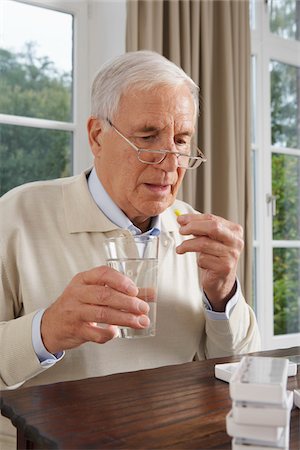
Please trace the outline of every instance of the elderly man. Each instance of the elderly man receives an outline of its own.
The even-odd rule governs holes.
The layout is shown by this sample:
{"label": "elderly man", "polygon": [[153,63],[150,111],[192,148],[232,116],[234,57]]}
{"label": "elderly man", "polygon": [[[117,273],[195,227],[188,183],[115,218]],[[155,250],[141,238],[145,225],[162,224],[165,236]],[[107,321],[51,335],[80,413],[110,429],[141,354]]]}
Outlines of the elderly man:
{"label": "elderly man", "polygon": [[[1,198],[1,227],[0,362],[0,385],[1,389],[96,376],[187,362],[196,357],[201,359],[259,350],[259,334],[254,314],[243,298],[236,275],[238,260],[243,247],[241,227],[222,218],[196,212],[185,203],[175,199],[186,170],[197,167],[205,158],[199,150],[193,148],[192,139],[198,112],[198,87],[180,68],[156,53],[142,51],[124,54],[102,67],[94,80],[92,92],[92,114],[88,121],[89,143],[94,156],[94,166],[80,175],[69,178],[28,184],[12,190]],[[131,340],[115,338],[118,325],[145,329],[149,324],[147,303],[137,297],[138,289],[125,275],[105,266],[103,243],[106,238],[132,233],[160,234],[157,332],[155,337]],[[2,422],[1,431],[9,435],[8,425]],[[173,211],[179,208],[183,215],[177,218]]]}

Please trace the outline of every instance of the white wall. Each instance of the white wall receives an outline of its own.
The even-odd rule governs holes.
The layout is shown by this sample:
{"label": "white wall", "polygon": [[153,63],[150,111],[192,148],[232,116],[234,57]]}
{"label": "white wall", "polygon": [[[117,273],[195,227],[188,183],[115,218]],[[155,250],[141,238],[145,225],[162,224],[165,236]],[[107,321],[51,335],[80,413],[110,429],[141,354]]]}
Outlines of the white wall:
{"label": "white wall", "polygon": [[89,43],[88,47],[89,53],[89,84],[91,84],[95,74],[103,63],[109,59],[125,52],[126,15],[126,0],[88,0],[88,31]]}
{"label": "white wall", "polygon": [[87,6],[87,19],[86,28],[83,33],[82,37],[82,41],[78,43],[81,55],[80,61],[88,66],[85,68],[78,68],[85,81],[80,85],[84,86],[84,92],[78,92],[77,97],[81,107],[78,110],[81,115],[77,137],[73,144],[78,146],[74,160],[74,173],[79,173],[92,163],[92,154],[89,147],[86,130],[86,119],[90,113],[90,88],[95,75],[103,63],[112,58],[125,52],[126,20],[126,0],[81,0],[83,5]]}

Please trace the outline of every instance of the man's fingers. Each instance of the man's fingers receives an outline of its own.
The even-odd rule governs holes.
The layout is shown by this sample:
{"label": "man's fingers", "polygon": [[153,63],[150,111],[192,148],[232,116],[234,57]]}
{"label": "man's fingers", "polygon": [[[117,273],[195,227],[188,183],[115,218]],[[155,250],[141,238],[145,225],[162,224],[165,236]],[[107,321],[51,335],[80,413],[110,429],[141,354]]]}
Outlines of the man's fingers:
{"label": "man's fingers", "polygon": [[108,285],[112,288],[125,293],[132,296],[137,296],[138,290],[132,280],[114,269],[107,266],[101,266],[92,269],[78,274],[72,279],[80,284],[89,285],[99,285],[103,286]]}
{"label": "man's fingers", "polygon": [[114,338],[118,336],[118,327],[110,325],[104,328],[100,327],[96,324],[92,323],[84,323],[82,327],[82,337],[84,342],[93,342],[101,344],[103,344]]}
{"label": "man's fingers", "polygon": [[138,297],[146,302],[156,302],[157,292],[155,288],[148,287],[146,288],[139,288]]}
{"label": "man's fingers", "polygon": [[175,249],[178,254],[183,254],[187,252],[196,252],[200,253],[204,256],[210,255],[215,257],[224,258],[229,258],[238,259],[240,253],[240,249],[234,246],[230,247],[225,245],[222,243],[211,239],[206,237],[193,237],[195,238],[188,239],[183,242]]}
{"label": "man's fingers", "polygon": [[[244,244],[243,239],[243,230],[241,226],[220,217],[209,214],[190,214],[179,216],[177,220],[180,226],[180,233],[183,235],[193,235],[183,242],[176,248],[176,252],[180,254],[188,252],[197,252],[197,264],[202,269],[201,274],[201,280],[202,286],[208,297],[216,302],[221,302],[222,311],[224,306],[224,301],[231,292],[235,283],[237,263]],[[221,307],[218,303],[217,308]]]}
{"label": "man's fingers", "polygon": [[222,243],[203,236],[199,237],[195,237],[184,241],[176,248],[176,253],[182,254],[188,252],[201,252],[212,255],[217,256],[225,256],[228,252],[228,247],[223,244]]}
{"label": "man's fingers", "polygon": [[145,328],[149,326],[150,322],[148,316],[141,314],[138,315],[130,313],[127,311],[117,310],[109,307],[103,306],[85,305],[87,306],[82,310],[80,316],[81,321],[87,323],[101,323],[105,324],[112,325],[124,326],[134,328]]}
{"label": "man's fingers", "polygon": [[242,239],[243,234],[243,230],[241,226],[220,217],[207,214],[195,214],[191,215],[178,216],[178,222],[181,226],[180,229],[180,233],[184,235],[192,234],[196,236],[206,236],[210,237],[215,240],[222,242],[230,244],[234,240],[238,238]]}
{"label": "man's fingers", "polygon": [[[47,308],[43,316],[41,329],[42,337],[45,347],[52,353],[76,347],[84,342],[91,340],[95,342],[105,342],[113,338],[116,332],[110,325],[117,325],[135,328],[145,328],[149,326],[149,319],[146,315],[149,311],[149,307],[146,302],[137,297],[139,290],[128,277],[109,267],[103,266],[76,274],[61,295],[51,306]],[[97,323],[102,323],[109,326],[103,328],[93,327]]]}
{"label": "man's fingers", "polygon": [[232,259],[221,259],[217,257],[210,255],[204,255],[200,253],[197,256],[197,260],[198,266],[202,269],[207,270],[218,275],[220,279],[227,276],[236,266],[236,261]]}
{"label": "man's fingers", "polygon": [[104,286],[94,285],[84,286],[80,285],[73,288],[74,296],[78,299],[81,304],[84,303],[95,305],[104,306],[108,306],[111,308],[118,310],[123,310],[128,311],[135,314],[147,314],[149,311],[149,307],[147,303],[139,298],[127,295],[121,292],[117,291],[109,286]]}

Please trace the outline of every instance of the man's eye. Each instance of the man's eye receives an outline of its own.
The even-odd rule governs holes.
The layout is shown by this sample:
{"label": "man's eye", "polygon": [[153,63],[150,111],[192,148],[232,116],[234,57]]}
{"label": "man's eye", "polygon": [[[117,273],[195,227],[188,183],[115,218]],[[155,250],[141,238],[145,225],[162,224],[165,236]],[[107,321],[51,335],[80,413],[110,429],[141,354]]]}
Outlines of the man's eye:
{"label": "man's eye", "polygon": [[141,138],[145,141],[150,141],[155,139],[157,137],[153,135],[148,135],[150,136],[142,136]]}
{"label": "man's eye", "polygon": [[184,147],[188,147],[190,146],[190,142],[188,140],[182,139],[178,139],[175,141],[175,145],[178,146]]}
{"label": "man's eye", "polygon": [[156,138],[156,136],[154,135],[146,135],[144,136],[137,136],[135,139],[141,143],[150,143],[155,142]]}
{"label": "man's eye", "polygon": [[189,155],[191,151],[190,143],[189,140],[183,139],[177,139],[175,144],[177,149],[180,153]]}

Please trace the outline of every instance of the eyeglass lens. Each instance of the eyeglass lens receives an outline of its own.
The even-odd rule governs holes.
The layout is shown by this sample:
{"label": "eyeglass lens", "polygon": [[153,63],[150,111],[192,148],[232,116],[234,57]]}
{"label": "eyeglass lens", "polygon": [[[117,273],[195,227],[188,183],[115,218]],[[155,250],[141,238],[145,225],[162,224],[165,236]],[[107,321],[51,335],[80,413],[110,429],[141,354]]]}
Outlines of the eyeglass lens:
{"label": "eyeglass lens", "polygon": [[[149,150],[139,149],[139,153],[138,151],[140,161],[145,163],[152,164],[159,164],[165,158],[168,153],[166,152],[161,151],[157,151],[157,152]],[[191,168],[195,166],[195,165],[199,163],[198,160],[191,158],[187,155],[177,155],[178,165],[180,167],[187,168]]]}

